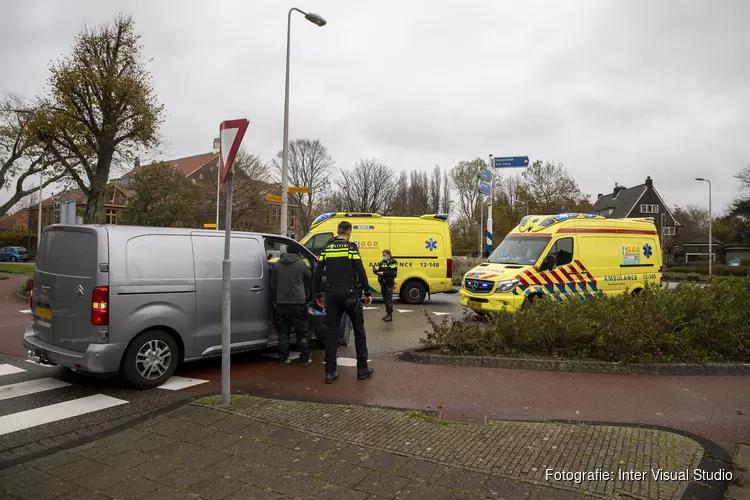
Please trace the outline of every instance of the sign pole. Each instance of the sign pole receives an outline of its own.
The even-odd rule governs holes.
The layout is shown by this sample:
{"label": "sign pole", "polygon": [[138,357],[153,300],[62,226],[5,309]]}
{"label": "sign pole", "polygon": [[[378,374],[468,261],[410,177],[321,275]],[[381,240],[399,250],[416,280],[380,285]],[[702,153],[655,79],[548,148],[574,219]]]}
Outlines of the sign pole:
{"label": "sign pole", "polygon": [[221,160],[218,161],[217,168],[217,183],[216,206],[216,219],[215,223],[216,225],[214,229],[219,230],[220,212],[220,202],[221,180],[221,171],[220,164]]}
{"label": "sign pole", "polygon": [[[493,227],[492,210],[494,194],[494,171],[490,183],[490,200],[488,205],[488,209],[486,233],[486,251],[488,255],[492,253],[493,235]],[[494,170],[494,159],[492,153],[489,156],[489,168],[491,172]]]}
{"label": "sign pole", "polygon": [[232,221],[232,211],[233,179],[234,172],[233,163],[249,123],[246,119],[223,121],[220,126],[220,179],[227,183],[225,230],[225,239],[224,258],[222,264],[222,311],[221,340],[222,380],[221,384],[222,396],[222,405],[231,405],[230,357],[231,343],[231,265],[230,252]]}
{"label": "sign pole", "polygon": [[225,406],[230,404],[230,354],[231,310],[231,264],[230,255],[233,182],[233,167],[227,175],[227,193],[225,227],[225,246],[222,270],[222,330],[221,334],[222,344],[222,402]]}
{"label": "sign pole", "polygon": [[484,194],[480,192],[479,197],[480,210],[479,223],[480,224],[478,238],[479,241],[478,258],[482,258],[483,253],[482,252],[483,243],[482,245],[483,236],[483,229],[484,223],[483,219],[484,215],[484,207],[485,203]]}

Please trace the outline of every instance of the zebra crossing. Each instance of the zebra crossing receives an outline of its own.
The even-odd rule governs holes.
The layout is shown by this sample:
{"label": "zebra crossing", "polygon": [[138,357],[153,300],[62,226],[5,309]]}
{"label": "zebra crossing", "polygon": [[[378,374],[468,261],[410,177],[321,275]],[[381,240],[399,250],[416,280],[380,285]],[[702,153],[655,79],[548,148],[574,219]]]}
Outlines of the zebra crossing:
{"label": "zebra crossing", "polygon": [[[132,399],[138,399],[141,403],[145,393],[152,392],[124,389],[110,391],[73,383],[50,376],[46,368],[23,367],[7,363],[0,363],[0,437],[17,432],[36,428],[46,424],[51,424],[121,406],[133,404]],[[174,376],[154,391],[179,391],[208,382],[208,380]],[[153,395],[151,399],[164,399],[157,395]],[[109,391],[114,394],[104,394]]]}

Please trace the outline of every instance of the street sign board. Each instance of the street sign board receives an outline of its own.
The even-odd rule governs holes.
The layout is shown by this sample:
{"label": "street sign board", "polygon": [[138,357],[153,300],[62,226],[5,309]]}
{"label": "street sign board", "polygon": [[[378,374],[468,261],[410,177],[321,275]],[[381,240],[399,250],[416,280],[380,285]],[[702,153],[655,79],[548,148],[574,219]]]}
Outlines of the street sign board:
{"label": "street sign board", "polygon": [[492,179],[492,171],[488,168],[480,168],[479,173],[479,178],[486,181],[491,181]]}
{"label": "street sign board", "polygon": [[265,199],[270,202],[277,203],[282,203],[283,200],[281,196],[275,195],[268,193],[270,194],[266,194]]}
{"label": "street sign board", "polygon": [[529,162],[528,156],[520,156],[516,157],[494,157],[494,168],[522,167],[528,166]]}
{"label": "street sign board", "polygon": [[249,123],[248,119],[239,119],[235,120],[228,120],[221,123],[220,128],[220,165],[221,177],[222,183],[226,181],[227,176],[231,170],[233,162],[246,131]]}
{"label": "street sign board", "polygon": [[491,185],[488,181],[480,180],[479,183],[479,192],[487,196],[491,196]]}
{"label": "street sign board", "polygon": [[204,223],[203,226],[203,228],[210,229],[214,229],[218,226],[217,225],[216,223]]}
{"label": "street sign board", "polygon": [[313,189],[309,186],[291,186],[289,187],[288,188],[288,192],[291,193],[311,193]]}

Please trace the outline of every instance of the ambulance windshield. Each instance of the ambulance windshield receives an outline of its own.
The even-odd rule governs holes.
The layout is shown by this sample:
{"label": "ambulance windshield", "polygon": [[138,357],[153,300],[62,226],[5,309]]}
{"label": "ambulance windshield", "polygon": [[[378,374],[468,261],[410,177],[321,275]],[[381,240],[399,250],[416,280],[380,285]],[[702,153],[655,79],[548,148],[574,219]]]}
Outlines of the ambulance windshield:
{"label": "ambulance windshield", "polygon": [[511,235],[506,237],[490,256],[488,260],[488,263],[526,265],[534,265],[537,261],[549,242],[551,238],[547,236],[525,236]]}

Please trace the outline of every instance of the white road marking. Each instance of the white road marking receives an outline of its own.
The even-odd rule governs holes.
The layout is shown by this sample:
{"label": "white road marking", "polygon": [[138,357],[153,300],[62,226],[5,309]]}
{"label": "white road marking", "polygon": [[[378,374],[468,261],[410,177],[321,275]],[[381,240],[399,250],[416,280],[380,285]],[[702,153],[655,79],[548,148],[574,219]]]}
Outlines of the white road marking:
{"label": "white road marking", "polygon": [[9,385],[0,386],[0,400],[23,396],[68,386],[71,384],[52,378],[42,378]]}
{"label": "white road marking", "polygon": [[166,382],[158,387],[159,389],[172,390],[174,391],[179,390],[209,382],[208,380],[189,378],[177,376],[173,376]]}
{"label": "white road marking", "polygon": [[446,312],[433,312],[433,314],[437,316],[449,315],[452,313]]}
{"label": "white road marking", "polygon": [[25,314],[31,314],[31,309],[26,309],[22,310],[19,310],[20,313]]}
{"label": "white road marking", "polygon": [[0,376],[8,375],[12,374],[25,372],[26,370],[23,369],[10,364],[0,364]]}
{"label": "white road marking", "polygon": [[[357,362],[356,358],[352,358],[340,357],[338,358],[337,359],[337,365],[340,366],[355,367],[357,366]],[[371,362],[373,360],[368,359],[368,362]],[[323,364],[325,363],[324,361]]]}
{"label": "white road marking", "polygon": [[0,436],[45,424],[129,403],[127,401],[100,394],[94,395],[11,414],[0,417]]}
{"label": "white road marking", "polygon": [[398,309],[396,310],[400,313],[404,313],[413,312],[413,310],[407,309]]}

